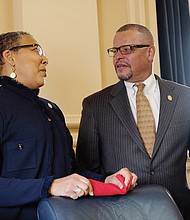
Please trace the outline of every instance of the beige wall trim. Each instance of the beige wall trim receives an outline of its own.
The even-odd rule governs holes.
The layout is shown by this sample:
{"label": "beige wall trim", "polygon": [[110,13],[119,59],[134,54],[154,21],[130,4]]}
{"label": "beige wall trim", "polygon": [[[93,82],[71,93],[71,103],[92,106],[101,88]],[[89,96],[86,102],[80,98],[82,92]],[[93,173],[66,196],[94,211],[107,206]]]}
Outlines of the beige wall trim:
{"label": "beige wall trim", "polygon": [[65,115],[65,117],[66,123],[69,128],[78,128],[79,127],[80,117],[82,116],[78,115]]}
{"label": "beige wall trim", "polygon": [[67,126],[70,131],[71,134],[73,138],[73,146],[75,150],[76,146],[78,136],[78,132],[80,120],[80,117],[82,116],[78,115],[66,115],[65,118]]}

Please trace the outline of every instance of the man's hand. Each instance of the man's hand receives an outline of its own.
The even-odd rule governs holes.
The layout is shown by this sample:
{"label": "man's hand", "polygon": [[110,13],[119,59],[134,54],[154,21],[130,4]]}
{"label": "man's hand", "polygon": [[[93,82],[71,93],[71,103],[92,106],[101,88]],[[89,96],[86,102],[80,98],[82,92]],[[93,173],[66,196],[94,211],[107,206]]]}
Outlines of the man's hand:
{"label": "man's hand", "polygon": [[125,179],[125,185],[127,186],[129,184],[131,176],[132,178],[132,183],[130,189],[130,190],[134,190],[133,189],[137,184],[137,179],[138,179],[137,175],[131,172],[126,168],[122,168],[122,169],[112,175],[108,176],[105,180],[105,183],[112,183],[118,186],[118,187],[122,189],[123,187],[123,185],[121,183],[116,177],[117,174],[121,174]]}

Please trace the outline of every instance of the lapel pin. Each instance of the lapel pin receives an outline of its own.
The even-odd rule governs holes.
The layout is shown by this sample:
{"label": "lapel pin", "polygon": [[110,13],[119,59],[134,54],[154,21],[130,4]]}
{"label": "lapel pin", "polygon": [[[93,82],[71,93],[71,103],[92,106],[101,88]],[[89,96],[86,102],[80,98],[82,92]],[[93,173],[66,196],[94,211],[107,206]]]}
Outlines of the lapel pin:
{"label": "lapel pin", "polygon": [[172,101],[172,96],[170,95],[168,95],[167,98],[169,101]]}

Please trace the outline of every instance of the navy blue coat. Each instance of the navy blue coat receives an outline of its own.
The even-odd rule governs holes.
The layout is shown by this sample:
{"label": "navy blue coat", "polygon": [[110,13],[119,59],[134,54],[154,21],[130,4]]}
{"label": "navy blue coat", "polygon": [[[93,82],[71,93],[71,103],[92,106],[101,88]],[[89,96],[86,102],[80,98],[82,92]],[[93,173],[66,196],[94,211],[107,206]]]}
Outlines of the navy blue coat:
{"label": "navy blue coat", "polygon": [[27,220],[36,218],[36,207],[39,201],[43,198],[48,197],[48,189],[52,182],[53,178],[59,178],[71,174],[73,170],[75,162],[74,153],[72,147],[72,138],[65,124],[64,116],[58,107],[53,103],[47,100],[38,97],[38,91],[31,90],[16,82],[8,77],[1,77],[0,80],[0,219],[6,220],[7,219],[23,219]]}

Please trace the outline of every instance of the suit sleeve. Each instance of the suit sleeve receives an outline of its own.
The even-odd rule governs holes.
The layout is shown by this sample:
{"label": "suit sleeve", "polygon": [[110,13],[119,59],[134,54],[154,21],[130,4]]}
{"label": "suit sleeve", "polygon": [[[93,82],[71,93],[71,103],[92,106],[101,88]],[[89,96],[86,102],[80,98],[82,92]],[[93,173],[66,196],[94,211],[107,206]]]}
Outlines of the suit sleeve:
{"label": "suit sleeve", "polygon": [[77,161],[77,166],[98,173],[100,173],[100,169],[101,163],[99,146],[100,142],[98,132],[97,125],[93,114],[93,110],[89,103],[88,99],[84,99],[83,103],[83,107],[80,125],[79,130],[76,153]]}

